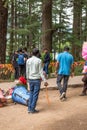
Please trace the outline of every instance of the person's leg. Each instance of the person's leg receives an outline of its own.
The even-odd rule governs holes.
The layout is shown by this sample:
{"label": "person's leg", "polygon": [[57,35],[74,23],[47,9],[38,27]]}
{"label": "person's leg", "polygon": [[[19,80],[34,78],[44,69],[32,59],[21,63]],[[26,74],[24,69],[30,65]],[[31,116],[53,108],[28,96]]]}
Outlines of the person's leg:
{"label": "person's leg", "polygon": [[68,84],[69,76],[65,75],[64,74],[63,83],[63,88],[62,89],[63,93],[62,98],[66,98],[66,93]]}
{"label": "person's leg", "polygon": [[17,80],[19,77],[19,69],[18,65],[16,69],[17,71]]}
{"label": "person's leg", "polygon": [[57,78],[57,83],[58,89],[61,95],[63,92],[61,82],[63,78],[63,75],[58,75]]}
{"label": "person's leg", "polygon": [[30,97],[28,103],[28,111],[29,113],[32,109],[31,110],[31,105],[33,100],[33,96],[34,88],[34,84],[32,80],[29,80],[30,90]]}
{"label": "person's leg", "polygon": [[86,95],[87,87],[87,83],[84,82],[82,93],[81,92],[80,96],[85,96]]}
{"label": "person's leg", "polygon": [[69,76],[64,75],[66,76],[64,76],[63,85],[63,92],[67,93],[66,92],[68,84]]}
{"label": "person's leg", "polygon": [[19,72],[19,78],[21,75],[21,65],[18,66]]}
{"label": "person's leg", "polygon": [[41,82],[41,80],[34,80],[34,86],[33,97],[31,105],[31,110],[34,111],[35,111],[36,106],[39,94]]}
{"label": "person's leg", "polygon": [[44,63],[43,71],[46,73],[46,63]]}
{"label": "person's leg", "polygon": [[21,65],[21,76],[26,76],[24,75],[25,73],[25,66],[23,65]]}
{"label": "person's leg", "polygon": [[18,77],[19,72],[18,71],[18,67],[15,67],[15,79],[18,79],[19,75]]}
{"label": "person's leg", "polygon": [[47,62],[46,65],[46,74],[50,73],[49,72],[48,68],[49,66],[49,62]]}
{"label": "person's leg", "polygon": [[45,73],[48,74],[49,73],[48,66],[49,66],[49,62],[48,62],[44,64],[43,71],[47,72]]}

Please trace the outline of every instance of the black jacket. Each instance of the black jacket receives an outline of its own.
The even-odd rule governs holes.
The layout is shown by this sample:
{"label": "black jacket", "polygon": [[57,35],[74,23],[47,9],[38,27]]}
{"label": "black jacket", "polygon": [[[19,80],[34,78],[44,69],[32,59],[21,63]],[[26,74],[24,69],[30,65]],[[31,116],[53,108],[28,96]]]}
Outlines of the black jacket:
{"label": "black jacket", "polygon": [[44,57],[44,63],[50,62],[50,54],[48,53],[46,53]]}

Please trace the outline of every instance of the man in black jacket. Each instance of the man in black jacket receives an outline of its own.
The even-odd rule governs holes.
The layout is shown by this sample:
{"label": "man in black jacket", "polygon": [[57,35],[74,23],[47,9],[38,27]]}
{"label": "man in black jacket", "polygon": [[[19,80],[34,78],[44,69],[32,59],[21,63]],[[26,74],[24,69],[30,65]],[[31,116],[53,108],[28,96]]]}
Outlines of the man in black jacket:
{"label": "man in black jacket", "polygon": [[14,68],[15,72],[14,73],[14,77],[16,81],[19,77],[19,70],[17,61],[18,59],[18,50],[17,52],[16,50],[12,56],[12,64]]}
{"label": "man in black jacket", "polygon": [[44,56],[44,65],[43,70],[46,74],[47,79],[48,77],[48,73],[49,73],[48,69],[50,62],[50,53],[49,53],[47,48],[45,48],[44,51],[45,55]]}

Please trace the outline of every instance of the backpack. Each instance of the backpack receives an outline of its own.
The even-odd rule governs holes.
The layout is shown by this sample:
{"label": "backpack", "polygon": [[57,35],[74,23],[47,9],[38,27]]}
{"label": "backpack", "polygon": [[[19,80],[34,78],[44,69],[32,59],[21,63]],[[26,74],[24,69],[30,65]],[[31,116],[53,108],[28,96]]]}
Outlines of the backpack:
{"label": "backpack", "polygon": [[23,54],[19,54],[18,57],[18,65],[24,65],[25,61],[24,63],[24,55]]}

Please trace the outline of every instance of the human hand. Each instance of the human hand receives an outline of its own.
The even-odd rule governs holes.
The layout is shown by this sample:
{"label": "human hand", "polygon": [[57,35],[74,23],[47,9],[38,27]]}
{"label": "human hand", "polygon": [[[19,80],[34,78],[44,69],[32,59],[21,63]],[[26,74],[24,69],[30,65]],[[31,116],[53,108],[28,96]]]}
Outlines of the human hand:
{"label": "human hand", "polygon": [[74,77],[74,73],[71,73],[71,77],[73,78]]}
{"label": "human hand", "polygon": [[48,86],[48,83],[46,82],[44,82],[44,86]]}

